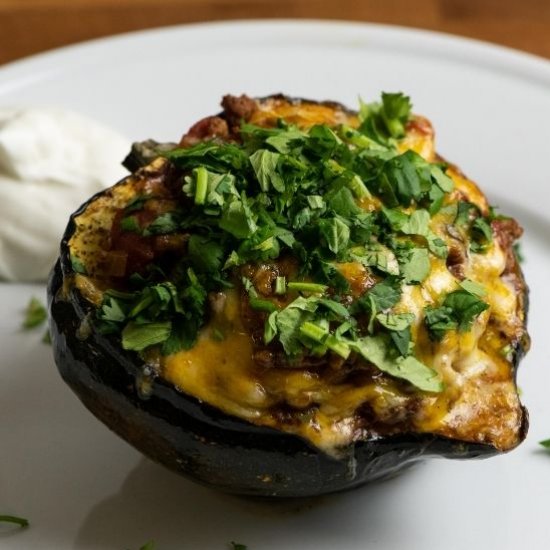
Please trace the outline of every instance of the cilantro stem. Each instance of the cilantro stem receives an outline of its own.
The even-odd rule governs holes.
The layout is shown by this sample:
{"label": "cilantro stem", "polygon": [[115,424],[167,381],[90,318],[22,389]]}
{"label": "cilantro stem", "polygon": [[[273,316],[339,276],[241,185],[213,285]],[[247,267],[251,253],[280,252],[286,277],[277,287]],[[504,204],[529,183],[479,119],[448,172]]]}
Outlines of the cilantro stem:
{"label": "cilantro stem", "polygon": [[317,342],[322,343],[328,334],[328,331],[316,324],[308,321],[302,324],[300,328],[300,333],[308,337]]}
{"label": "cilantro stem", "polygon": [[307,321],[300,328],[300,333],[310,338],[316,342],[323,344],[346,360],[350,353],[350,347],[344,342],[339,340],[335,336],[330,334],[328,330],[314,323]]}
{"label": "cilantro stem", "polygon": [[0,515],[0,523],[10,523],[18,525],[20,527],[26,527],[29,525],[29,521],[27,519],[15,516],[7,515]]}
{"label": "cilantro stem", "polygon": [[347,359],[351,351],[349,346],[344,342],[340,341],[333,335],[329,335],[325,342],[328,348],[335,352],[337,354],[344,359]]}
{"label": "cilantro stem", "polygon": [[348,187],[356,197],[360,199],[363,198],[373,198],[362,179],[356,174],[348,183]]}
{"label": "cilantro stem", "polygon": [[341,137],[350,143],[360,148],[367,149],[383,150],[384,148],[370,138],[347,125],[341,125]]}
{"label": "cilantro stem", "polygon": [[250,306],[254,309],[262,311],[273,312],[278,310],[277,306],[273,302],[255,297],[249,297]]}
{"label": "cilantro stem", "polygon": [[275,289],[275,294],[280,295],[284,295],[286,292],[286,278],[283,276],[279,276],[276,278]]}
{"label": "cilantro stem", "polygon": [[201,166],[196,169],[196,180],[195,199],[195,203],[201,205],[205,203],[207,191],[208,173],[205,167]]}
{"label": "cilantro stem", "polygon": [[291,290],[295,290],[300,292],[313,293],[317,293],[324,294],[329,287],[326,285],[314,283],[300,282],[289,282],[287,286]]}

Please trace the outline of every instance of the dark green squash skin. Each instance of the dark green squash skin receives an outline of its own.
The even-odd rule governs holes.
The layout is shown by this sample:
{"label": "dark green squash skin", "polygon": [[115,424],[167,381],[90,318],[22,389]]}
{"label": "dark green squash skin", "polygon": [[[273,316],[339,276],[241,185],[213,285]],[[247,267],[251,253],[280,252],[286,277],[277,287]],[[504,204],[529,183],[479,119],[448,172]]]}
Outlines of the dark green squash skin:
{"label": "dark green squash skin", "polygon": [[[304,497],[350,489],[371,481],[392,476],[424,457],[471,458],[488,457],[499,453],[490,445],[465,442],[428,434],[410,434],[360,441],[342,451],[342,459],[330,457],[300,437],[256,425],[225,414],[215,408],[177,390],[161,378],[147,378],[140,355],[122,349],[118,338],[99,334],[89,321],[94,309],[69,282],[74,273],[69,258],[68,242],[75,228],[73,220],[96,197],[92,197],[71,219],[61,244],[61,254],[48,282],[48,299],[50,311],[50,329],[55,361],[62,377],[90,411],[116,433],[150,458],[176,472],[205,485],[236,494],[272,497]],[[527,414],[524,410],[523,434],[527,428]],[[138,388],[148,387],[147,396]],[[522,352],[518,349],[517,360]]]}

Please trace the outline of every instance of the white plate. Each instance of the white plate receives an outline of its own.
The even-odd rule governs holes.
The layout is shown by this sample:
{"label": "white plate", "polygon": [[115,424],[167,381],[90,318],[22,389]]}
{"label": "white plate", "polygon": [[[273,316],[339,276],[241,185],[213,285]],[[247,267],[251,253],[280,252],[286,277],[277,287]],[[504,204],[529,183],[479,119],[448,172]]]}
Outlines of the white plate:
{"label": "white plate", "polygon": [[216,111],[222,93],[264,95],[280,91],[296,96],[337,99],[354,106],[358,94],[372,100],[382,91],[404,90],[412,96],[416,111],[429,116],[437,129],[439,151],[480,182],[494,204],[518,218],[527,231],[524,239],[525,269],[532,293],[530,324],[534,346],[520,368],[519,381],[532,421],[528,439],[520,448],[505,456],[478,462],[430,461],[391,481],[312,501],[271,504],[226,496],[195,485],[148,461],[96,421],[61,382],[47,348],[39,342],[41,335],[20,332],[21,311],[31,293],[43,293],[39,287],[0,284],[0,513],[22,514],[31,520],[30,529],[0,534],[2,549],[136,549],[151,538],[157,540],[159,550],[223,550],[231,540],[247,544],[250,550],[396,549],[421,550],[548,548],[547,514],[550,483],[550,455],[539,448],[537,441],[550,436],[550,349],[546,327],[550,303],[549,281],[550,265],[550,179],[548,167],[550,148],[550,63],[495,46],[430,33],[370,25],[310,22],[254,22],[178,27],[106,39],[42,55],[0,69],[0,104],[55,104],[89,114],[134,138],[176,139],[197,118]]}

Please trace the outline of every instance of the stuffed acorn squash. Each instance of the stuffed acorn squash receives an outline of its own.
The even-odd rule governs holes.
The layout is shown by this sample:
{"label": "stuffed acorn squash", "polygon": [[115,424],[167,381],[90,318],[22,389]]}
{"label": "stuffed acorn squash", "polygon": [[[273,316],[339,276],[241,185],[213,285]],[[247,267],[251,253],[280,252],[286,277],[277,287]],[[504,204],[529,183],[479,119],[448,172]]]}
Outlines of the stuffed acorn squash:
{"label": "stuffed acorn squash", "polygon": [[60,374],[89,409],[105,424],[149,457],[201,483],[235,493],[284,497],[312,495],[347,489],[392,474],[423,457],[473,458],[510,451],[526,437],[527,413],[520,403],[515,382],[516,367],[529,342],[526,330],[527,289],[512,245],[522,232],[515,220],[496,214],[475,184],[435,154],[433,129],[427,119],[411,114],[409,99],[401,94],[383,94],[380,103],[362,104],[358,113],[336,104],[274,96],[262,99],[225,96],[222,113],[197,122],[178,144],[137,144],[126,161],[134,174],[89,200],[71,217],[49,285],[52,343]]}

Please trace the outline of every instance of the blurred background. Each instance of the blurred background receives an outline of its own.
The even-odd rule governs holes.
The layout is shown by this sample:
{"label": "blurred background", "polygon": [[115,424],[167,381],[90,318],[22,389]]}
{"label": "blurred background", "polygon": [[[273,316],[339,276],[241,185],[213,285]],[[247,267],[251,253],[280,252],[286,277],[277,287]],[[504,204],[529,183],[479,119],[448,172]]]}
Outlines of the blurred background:
{"label": "blurred background", "polygon": [[196,22],[259,18],[311,18],[347,20],[402,25],[457,34],[501,44],[550,58],[550,0],[280,0],[0,0],[0,64],[49,49],[85,40],[118,33],[163,26]]}

